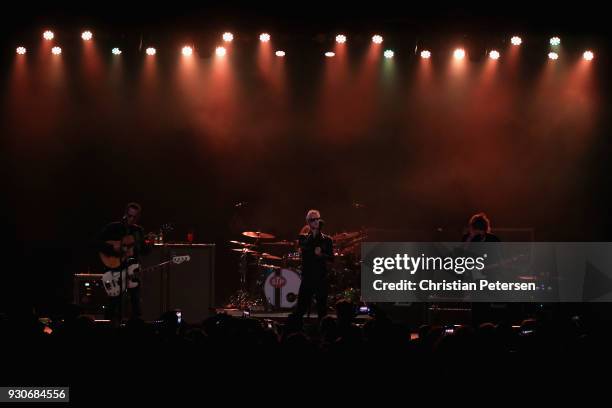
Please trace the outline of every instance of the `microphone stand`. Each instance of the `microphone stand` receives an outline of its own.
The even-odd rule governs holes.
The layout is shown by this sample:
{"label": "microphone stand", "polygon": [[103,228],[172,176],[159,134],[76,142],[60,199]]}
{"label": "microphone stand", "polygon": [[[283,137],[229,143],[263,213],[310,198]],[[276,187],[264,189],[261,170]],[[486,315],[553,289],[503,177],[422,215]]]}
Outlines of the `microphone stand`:
{"label": "microphone stand", "polygon": [[[120,245],[120,259],[119,282],[120,291],[119,302],[119,327],[120,329],[123,319],[123,314],[124,292],[124,286],[123,272],[125,269],[126,277],[126,281],[127,281],[127,270],[126,267],[127,263],[124,257],[126,252],[123,245]],[[127,236],[129,231],[125,215],[122,219],[122,224],[124,228],[124,235],[122,239]],[[126,282],[125,290],[127,291],[127,282]]]}
{"label": "microphone stand", "polygon": [[[121,253],[120,271],[119,280],[120,291],[119,314],[119,329],[123,321],[124,311],[123,312],[124,304],[124,289],[123,287],[124,283],[123,272],[125,269],[126,264],[123,259],[124,255],[123,248],[120,253]],[[126,273],[127,276],[127,270]]]}

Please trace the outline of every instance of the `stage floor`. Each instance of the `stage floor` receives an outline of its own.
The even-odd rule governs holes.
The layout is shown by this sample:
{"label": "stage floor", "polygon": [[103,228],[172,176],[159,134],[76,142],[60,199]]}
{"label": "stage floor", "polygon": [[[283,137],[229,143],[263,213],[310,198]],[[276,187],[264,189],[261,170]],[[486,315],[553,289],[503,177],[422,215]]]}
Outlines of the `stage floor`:
{"label": "stage floor", "polygon": [[[253,311],[249,312],[239,309],[223,308],[219,308],[214,311],[218,314],[226,314],[235,317],[250,317],[260,319],[268,319],[280,322],[284,322],[288,318],[292,311]],[[354,318],[358,321],[362,320],[365,321],[370,320],[373,318],[366,314],[358,315]],[[309,315],[311,316],[305,315],[304,320],[317,320],[317,316],[316,312]],[[336,312],[328,313],[328,316],[335,318],[337,317]]]}

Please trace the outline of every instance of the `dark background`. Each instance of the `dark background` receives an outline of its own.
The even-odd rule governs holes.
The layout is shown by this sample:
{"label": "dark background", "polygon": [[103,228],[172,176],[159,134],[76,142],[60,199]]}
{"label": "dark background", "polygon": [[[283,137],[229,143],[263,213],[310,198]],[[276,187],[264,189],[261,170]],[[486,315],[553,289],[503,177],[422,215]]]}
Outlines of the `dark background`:
{"label": "dark background", "polygon": [[[366,228],[393,230],[380,238],[409,240],[434,239],[440,226],[447,240],[458,239],[470,214],[485,210],[498,228],[534,227],[537,240],[609,241],[610,111],[605,13],[586,2],[578,9],[558,6],[535,9],[522,2],[501,10],[484,7],[397,6],[305,3],[299,6],[248,6],[226,3],[222,6],[113,4],[78,6],[20,5],[2,16],[4,31],[1,54],[3,219],[7,241],[2,302],[23,301],[47,311],[71,299],[71,274],[98,269],[90,239],[108,222],[120,218],[126,201],[138,201],[144,206],[142,224],[151,231],[168,222],[176,223],[173,239],[182,240],[188,230],[194,230],[197,242],[217,243],[217,274],[219,302],[237,286],[237,271],[226,241],[240,238],[240,231],[258,229],[276,234],[281,239],[292,239],[301,227],[306,210],[319,207],[331,233]],[[270,31],[274,47],[288,51],[282,65],[273,59],[269,72],[257,65],[258,33]],[[385,36],[384,48],[396,50],[395,60],[368,59],[371,34],[378,32]],[[51,26],[64,51],[59,63],[44,51],[40,33]],[[237,36],[223,66],[216,65],[212,53],[224,30]],[[349,37],[345,59],[324,60],[321,53],[334,47],[334,35],[341,31]],[[514,68],[505,61],[509,37],[517,32],[526,40]],[[562,57],[552,68],[546,57],[549,36],[557,34],[562,38]],[[450,49],[462,43],[470,56],[460,74],[451,67]],[[415,47],[429,47],[434,53],[428,77],[414,54]],[[186,42],[196,45],[195,66],[186,69],[178,50]],[[94,31],[96,52],[87,55],[79,36],[84,26]],[[503,53],[497,70],[488,71],[485,51],[495,46]],[[26,64],[18,67],[14,48],[20,43],[29,47]],[[595,49],[597,59],[585,69],[579,57],[585,48]],[[157,46],[158,54],[151,64],[139,49],[140,44]],[[118,64],[109,51],[117,43],[125,51]]]}

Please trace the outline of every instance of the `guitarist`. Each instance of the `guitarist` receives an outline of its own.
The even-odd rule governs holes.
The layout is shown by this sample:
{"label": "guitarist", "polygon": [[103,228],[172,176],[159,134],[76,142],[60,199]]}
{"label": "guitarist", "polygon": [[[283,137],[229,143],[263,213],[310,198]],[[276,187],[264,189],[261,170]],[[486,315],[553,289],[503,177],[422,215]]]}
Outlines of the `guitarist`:
{"label": "guitarist", "polygon": [[491,223],[488,217],[485,213],[481,212],[473,215],[470,219],[468,225],[468,231],[462,238],[462,242],[470,243],[471,242],[500,242],[500,239],[495,235],[491,233]]}
{"label": "guitarist", "polygon": [[[152,250],[152,237],[146,236],[142,227],[137,224],[142,210],[140,204],[131,202],[126,205],[124,217],[119,221],[110,223],[101,231],[97,238],[97,249],[105,264],[106,270],[120,271],[127,267],[127,260],[139,263],[141,255],[147,255]],[[106,313],[106,318],[115,322],[121,319],[121,296],[116,297],[109,297]],[[131,306],[131,318],[137,318],[141,316],[140,297],[140,284],[136,287],[128,289]]]}

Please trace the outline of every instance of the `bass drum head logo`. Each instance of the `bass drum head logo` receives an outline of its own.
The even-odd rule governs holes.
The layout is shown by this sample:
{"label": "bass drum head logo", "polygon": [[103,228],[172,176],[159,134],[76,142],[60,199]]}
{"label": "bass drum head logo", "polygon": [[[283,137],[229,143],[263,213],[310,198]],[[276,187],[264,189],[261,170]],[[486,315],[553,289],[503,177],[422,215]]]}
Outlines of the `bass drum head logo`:
{"label": "bass drum head logo", "polygon": [[277,289],[279,289],[283,287],[287,284],[287,280],[284,277],[280,276],[275,276],[271,278],[270,281],[271,286]]}

